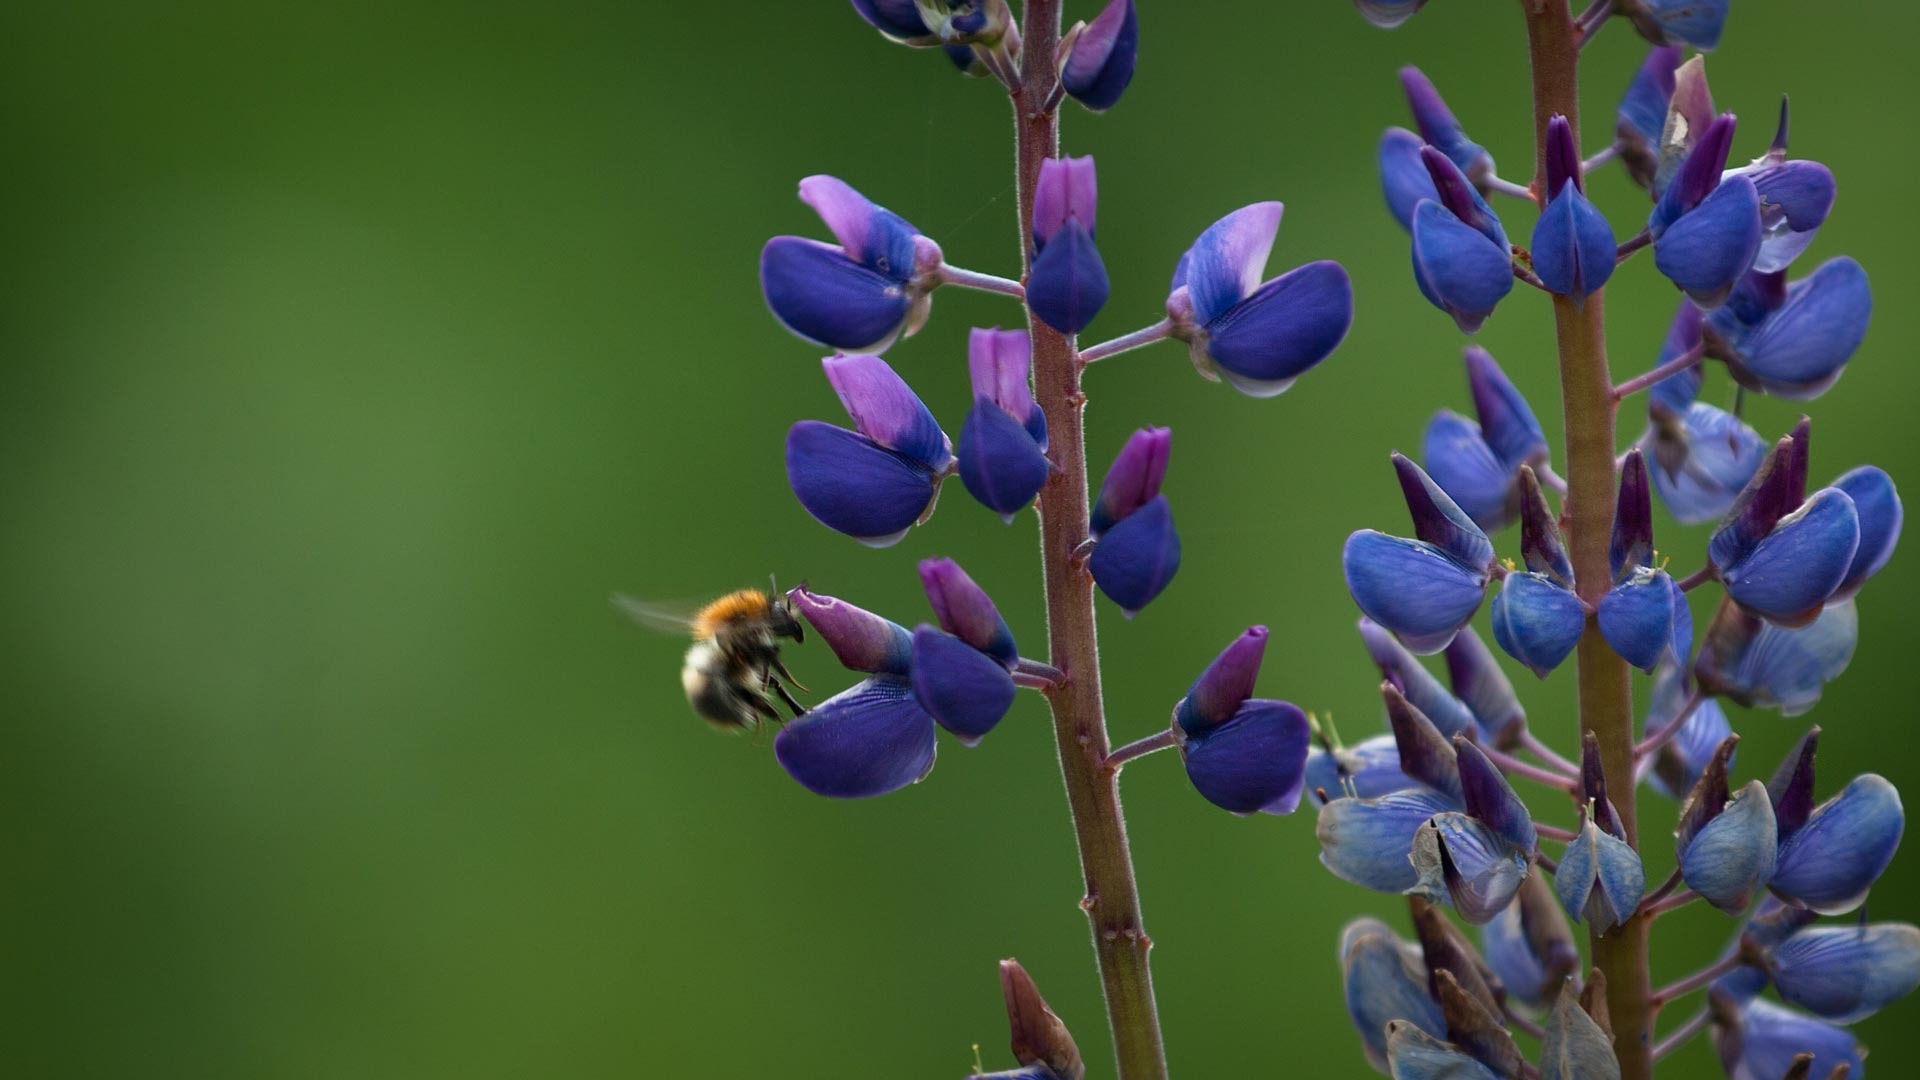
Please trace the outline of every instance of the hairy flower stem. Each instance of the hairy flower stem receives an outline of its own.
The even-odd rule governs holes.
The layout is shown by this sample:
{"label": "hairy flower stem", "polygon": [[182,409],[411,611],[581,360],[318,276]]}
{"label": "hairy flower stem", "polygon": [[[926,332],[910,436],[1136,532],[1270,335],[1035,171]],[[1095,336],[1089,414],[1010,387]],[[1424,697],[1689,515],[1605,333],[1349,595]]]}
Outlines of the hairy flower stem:
{"label": "hairy flower stem", "polygon": [[[1119,1080],[1164,1080],[1167,1074],[1148,961],[1151,943],[1144,930],[1115,773],[1103,767],[1110,747],[1102,705],[1092,580],[1073,554],[1085,540],[1089,508],[1080,365],[1072,341],[1029,314],[1035,397],[1047,417],[1053,475],[1038,497],[1050,659],[1066,678],[1047,692],[1085,883],[1083,906],[1089,919],[1113,1038]],[[1058,115],[1044,105],[1058,81],[1055,56],[1060,29],[1060,0],[1027,0],[1022,25],[1024,36],[1020,84],[1011,94],[1016,129],[1019,237],[1024,263],[1031,262],[1031,221],[1041,162],[1058,151]]]}
{"label": "hairy flower stem", "polygon": [[[1614,401],[1605,350],[1602,294],[1596,291],[1580,307],[1562,296],[1554,299],[1568,466],[1565,517],[1570,522],[1572,563],[1582,599],[1596,605],[1610,583],[1609,546],[1615,498]],[[1630,843],[1637,845],[1633,749],[1634,737],[1628,665],[1605,643],[1591,614],[1577,653],[1580,728],[1596,734],[1605,776]],[[1595,933],[1590,939],[1592,961],[1606,976],[1609,1008],[1622,1080],[1647,1080],[1652,1076],[1648,917],[1641,914],[1604,936]],[[1566,0],[1522,0],[1530,53],[1536,136],[1536,184],[1544,189],[1547,125],[1554,114],[1565,116],[1579,145],[1577,73],[1580,37]]]}

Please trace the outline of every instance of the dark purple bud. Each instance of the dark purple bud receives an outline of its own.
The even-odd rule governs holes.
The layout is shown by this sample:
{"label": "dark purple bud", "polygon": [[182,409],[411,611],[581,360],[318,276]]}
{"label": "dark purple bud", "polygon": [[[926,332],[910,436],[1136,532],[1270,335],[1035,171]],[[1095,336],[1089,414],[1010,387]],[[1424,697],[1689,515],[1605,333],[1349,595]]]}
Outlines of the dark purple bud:
{"label": "dark purple bud", "polygon": [[1872,315],[1872,293],[1866,273],[1854,260],[1842,256],[1825,262],[1812,275],[1762,299],[1757,290],[1748,295],[1746,285],[1779,287],[1785,283],[1782,275],[1750,275],[1734,298],[1752,295],[1756,301],[1736,311],[1716,311],[1710,325],[1716,339],[1716,354],[1724,357],[1734,378],[1747,388],[1790,400],[1808,400],[1820,396],[1838,380],[1865,337]]}
{"label": "dark purple bud", "polygon": [[1389,1023],[1406,1023],[1430,1034],[1446,1032],[1439,1006],[1429,994],[1427,972],[1419,951],[1406,944],[1378,919],[1366,918],[1351,923],[1342,931],[1340,952],[1343,994],[1349,1016],[1360,1035],[1367,1060],[1379,1071],[1387,1071],[1387,1030]]}
{"label": "dark purple bud", "polygon": [[1580,791],[1590,805],[1587,812],[1597,826],[1609,834],[1624,839],[1625,830],[1609,797],[1604,769],[1595,732],[1583,731],[1580,764]]}
{"label": "dark purple bud", "polygon": [[1086,564],[1097,586],[1131,619],[1166,588],[1180,568],[1181,545],[1166,497],[1160,494],[1106,531]]}
{"label": "dark purple bud", "polygon": [[1498,747],[1504,747],[1510,738],[1516,738],[1525,728],[1525,714],[1509,679],[1477,633],[1470,626],[1463,628],[1447,646],[1445,652],[1452,691],[1468,708],[1477,722],[1482,733]]}
{"label": "dark purple bud", "polygon": [[1868,892],[1890,863],[1904,833],[1904,812],[1899,794],[1892,784],[1874,773],[1855,778],[1839,794],[1812,810],[1802,825],[1788,834],[1783,830],[1776,869],[1769,888],[1782,899],[1824,915],[1847,914],[1865,903]]}
{"label": "dark purple bud", "polygon": [[1546,189],[1549,199],[1557,198],[1566,184],[1572,182],[1576,191],[1584,191],[1584,186],[1581,155],[1572,133],[1570,125],[1564,116],[1556,113],[1549,120],[1547,131],[1546,163],[1547,177]]}
{"label": "dark purple bud", "polygon": [[1378,161],[1384,197],[1391,212],[1403,228],[1410,228],[1415,206],[1423,199],[1438,201],[1439,196],[1431,177],[1420,155],[1422,141],[1419,136],[1402,128],[1394,127],[1386,131],[1379,144]]}
{"label": "dark purple bud", "polygon": [[924,589],[941,629],[973,648],[990,656],[1010,670],[1018,660],[1018,651],[1010,630],[987,594],[951,559],[931,559],[920,562],[918,569]]}
{"label": "dark purple bud", "polygon": [[1739,739],[1738,734],[1730,734],[1716,749],[1681,807],[1675,831],[1677,852],[1682,854],[1695,835],[1722,813],[1731,797],[1728,774]]}
{"label": "dark purple bud", "polygon": [[1252,695],[1268,638],[1268,629],[1262,625],[1249,628],[1221,652],[1194,683],[1175,709],[1175,719],[1187,736],[1203,735],[1229,720]]}
{"label": "dark purple bud", "polygon": [[1563,852],[1554,880],[1554,889],[1566,913],[1576,921],[1584,921],[1595,931],[1604,935],[1630,918],[1639,905],[1645,889],[1645,871],[1637,852],[1621,838],[1602,830],[1594,820],[1587,817],[1577,838]]}
{"label": "dark purple bud", "polygon": [[1478,738],[1479,730],[1474,716],[1466,704],[1447,691],[1393,635],[1374,622],[1363,617],[1359,622],[1359,630],[1367,650],[1384,678],[1433,724],[1447,740],[1460,733]]}
{"label": "dark purple bud", "polygon": [[1026,299],[1033,313],[1058,332],[1071,335],[1085,328],[1103,307],[1109,293],[1108,276],[1094,239],[1097,192],[1093,158],[1054,158],[1043,161],[1035,198],[1033,237],[1036,253],[1026,283]]}
{"label": "dark purple bud", "polygon": [[1555,517],[1531,468],[1523,467],[1520,474],[1522,505],[1521,519],[1523,560],[1530,571],[1545,577],[1555,584],[1570,590],[1575,584],[1572,567],[1561,539]]}
{"label": "dark purple bud", "polygon": [[1643,455],[1637,447],[1629,450],[1623,463],[1609,552],[1610,568],[1616,582],[1635,567],[1651,566],[1653,562],[1653,530],[1651,514],[1651,488]]}
{"label": "dark purple bud", "polygon": [[1420,155],[1438,195],[1438,202],[1453,216],[1479,233],[1504,253],[1507,249],[1507,239],[1499,219],[1466,174],[1441,150],[1431,145],[1421,147]]}
{"label": "dark purple bud", "polygon": [[1701,131],[1665,189],[1649,218],[1648,228],[1657,242],[1673,224],[1697,208],[1720,186],[1736,124],[1735,115],[1728,113],[1717,117]]}
{"label": "dark purple bud", "polygon": [[1007,669],[991,657],[958,638],[922,624],[912,634],[911,678],[914,695],[924,710],[965,745],[973,746],[1005,717],[1018,691]]}
{"label": "dark purple bud", "polygon": [[1418,881],[1409,858],[1416,832],[1436,815],[1453,810],[1444,797],[1427,789],[1411,788],[1372,798],[1339,797],[1327,802],[1320,811],[1316,827],[1323,865],[1339,879],[1371,890],[1391,894],[1403,894]]}
{"label": "dark purple bud", "polygon": [[1849,664],[1858,640],[1858,618],[1852,600],[1829,604],[1810,625],[1788,630],[1746,612],[1732,602],[1723,603],[1704,639],[1694,669],[1703,689],[1749,707],[1778,707],[1786,717],[1801,715],[1819,701],[1824,684],[1839,676]]}
{"label": "dark purple bud", "polygon": [[1814,807],[1813,793],[1815,777],[1814,762],[1821,728],[1811,727],[1788,753],[1768,784],[1768,794],[1774,810],[1779,839],[1784,843],[1806,823]]}
{"label": "dark purple bud", "polygon": [[1085,1074],[1085,1067],[1073,1038],[1065,1025],[1047,1004],[1029,975],[1017,961],[1009,959],[999,962],[1000,978],[1009,1021],[1011,1053],[1022,1066],[1037,1066],[1048,1070],[1048,1075],[1059,1080],[1080,1080]]}
{"label": "dark purple bud", "polygon": [[1830,600],[1848,598],[1856,594],[1867,579],[1878,573],[1891,558],[1898,541],[1903,521],[1903,510],[1894,484],[1884,471],[1872,466],[1862,466],[1845,473],[1832,485],[1847,494],[1858,515],[1860,539],[1845,578]]}
{"label": "dark purple bud", "polygon": [[[1616,265],[1616,246],[1611,228],[1601,211],[1588,200],[1575,179],[1566,179],[1555,189],[1532,233],[1532,264],[1536,275],[1550,291],[1571,298],[1578,307],[1609,280]],[[1578,160],[1573,165],[1577,177]]]}
{"label": "dark purple bud", "polygon": [[1651,49],[1632,81],[1617,111],[1616,141],[1622,161],[1635,183],[1652,191],[1659,160],[1659,149],[1670,101],[1675,90],[1675,71],[1684,56],[1684,50],[1677,46],[1661,46]]}
{"label": "dark purple bud", "polygon": [[854,671],[904,676],[908,673],[911,645],[909,633],[898,624],[839,599],[814,593],[803,585],[788,591],[786,595],[793,608],[814,629],[844,667]]}
{"label": "dark purple bud", "polygon": [[1487,176],[1494,172],[1494,163],[1487,151],[1466,137],[1459,123],[1431,83],[1418,68],[1409,66],[1401,69],[1399,75],[1418,129],[1423,140],[1445,154],[1458,169],[1472,179]]}
{"label": "dark purple bud", "polygon": [[1529,855],[1487,824],[1465,813],[1449,812],[1436,814],[1415,833],[1410,856],[1416,882],[1407,892],[1431,903],[1451,905],[1469,924],[1484,925],[1509,904],[1530,871]]}
{"label": "dark purple bud", "polygon": [[1090,23],[1076,25],[1064,38],[1061,45],[1060,80],[1065,92],[1093,112],[1103,112],[1116,104],[1133,76],[1137,52],[1137,18],[1133,0],[1110,0],[1106,8]]}
{"label": "dark purple bud", "polygon": [[1719,42],[1730,0],[1620,0],[1617,6],[1618,13],[1630,19],[1643,38],[1656,45],[1689,45],[1704,52],[1713,50]]}
{"label": "dark purple bud", "polygon": [[1763,463],[1739,494],[1721,525],[1716,529],[1709,542],[1709,561],[1718,567],[1735,563],[1747,557],[1759,543],[1771,534],[1781,520],[1798,510],[1806,499],[1805,485],[1810,461],[1810,420],[1803,416],[1795,428],[1776,442]]}
{"label": "dark purple bud", "polygon": [[1404,456],[1394,453],[1391,458],[1412,522],[1415,538],[1432,545],[1463,566],[1481,570],[1493,562],[1493,547],[1484,533],[1425,472]]}
{"label": "dark purple bud", "polygon": [[1462,803],[1461,774],[1452,742],[1440,733],[1431,721],[1408,701],[1389,681],[1381,686],[1391,729],[1398,751],[1402,772],[1409,778],[1436,790],[1457,804]]}
{"label": "dark purple bud", "polygon": [[1456,751],[1464,807],[1467,813],[1491,828],[1512,846],[1529,854],[1538,850],[1537,834],[1526,807],[1499,770],[1479,747],[1462,736],[1454,736],[1454,746]]}
{"label": "dark purple bud", "polygon": [[1107,473],[1090,513],[1089,535],[1097,540],[1116,523],[1126,518],[1159,495],[1170,455],[1171,432],[1169,428],[1146,428],[1135,431],[1121,449]]}
{"label": "dark purple bud", "polygon": [[1857,926],[1816,927],[1801,930],[1769,950],[1767,969],[1783,999],[1829,1021],[1846,1024],[1858,1022],[1920,986],[1920,928],[1906,923],[1873,923]]}
{"label": "dark purple bud", "polygon": [[782,728],[775,739],[775,755],[782,767],[803,786],[816,794],[837,798],[865,798],[889,793],[919,781],[933,768],[936,748],[933,720],[918,704],[907,680],[883,674],[864,681],[822,703]]}

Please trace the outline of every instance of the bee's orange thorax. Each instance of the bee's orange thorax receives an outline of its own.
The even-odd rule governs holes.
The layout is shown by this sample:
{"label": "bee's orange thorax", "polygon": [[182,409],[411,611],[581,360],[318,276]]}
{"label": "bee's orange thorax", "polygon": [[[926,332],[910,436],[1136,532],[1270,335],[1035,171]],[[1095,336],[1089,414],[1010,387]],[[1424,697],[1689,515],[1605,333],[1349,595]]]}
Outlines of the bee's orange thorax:
{"label": "bee's orange thorax", "polygon": [[693,621],[693,632],[697,638],[712,638],[726,625],[743,620],[762,616],[768,611],[769,603],[766,593],[755,590],[741,590],[719,598],[699,611]]}

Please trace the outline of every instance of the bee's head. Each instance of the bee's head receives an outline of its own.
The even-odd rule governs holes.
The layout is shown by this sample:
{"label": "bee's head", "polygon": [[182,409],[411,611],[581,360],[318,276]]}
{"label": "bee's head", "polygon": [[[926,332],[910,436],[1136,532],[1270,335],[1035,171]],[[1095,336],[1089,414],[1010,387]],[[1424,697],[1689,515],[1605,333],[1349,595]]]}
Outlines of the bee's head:
{"label": "bee's head", "polygon": [[787,637],[799,643],[804,641],[804,625],[796,616],[791,603],[786,596],[776,590],[769,594],[768,624],[770,632],[776,637]]}

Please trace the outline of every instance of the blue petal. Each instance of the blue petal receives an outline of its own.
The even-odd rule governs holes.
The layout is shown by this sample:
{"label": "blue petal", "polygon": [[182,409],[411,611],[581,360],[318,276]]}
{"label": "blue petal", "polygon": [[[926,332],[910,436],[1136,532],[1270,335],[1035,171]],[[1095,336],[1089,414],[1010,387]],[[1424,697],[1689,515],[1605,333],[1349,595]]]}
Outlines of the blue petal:
{"label": "blue petal", "polygon": [[1791,625],[1808,621],[1847,576],[1859,541],[1859,521],[1851,499],[1839,489],[1827,488],[1813,494],[1798,510],[1784,518],[1740,560],[1719,570],[1729,595],[1742,606],[1769,619]]}
{"label": "blue petal", "polygon": [[1160,594],[1176,574],[1180,564],[1181,547],[1166,498],[1161,494],[1106,531],[1088,562],[1088,568],[1099,588],[1130,617]]}
{"label": "blue petal", "polygon": [[1453,692],[1468,708],[1482,732],[1497,745],[1502,745],[1502,737],[1517,724],[1525,724],[1525,714],[1511,683],[1488,648],[1472,627],[1463,628],[1445,650],[1450,684]]}
{"label": "blue petal", "polygon": [[1028,431],[991,400],[977,399],[963,426],[956,454],[960,477],[967,491],[979,502],[1008,519],[1031,502],[1049,478],[1051,465]]}
{"label": "blue petal", "polygon": [[1514,484],[1516,471],[1498,460],[1482,435],[1479,425],[1455,413],[1443,410],[1430,421],[1424,437],[1423,466],[1430,476],[1485,532],[1492,533],[1510,525],[1518,513]]}
{"label": "blue petal", "polygon": [[1539,574],[1515,572],[1508,575],[1492,606],[1492,626],[1495,640],[1505,652],[1543,679],[1571,654],[1585,628],[1585,611],[1576,595]]}
{"label": "blue petal", "polygon": [[[1655,491],[1678,522],[1691,525],[1714,521],[1724,516],[1764,460],[1769,445],[1749,426],[1727,411],[1700,402],[1688,407],[1671,435],[1656,429],[1651,435],[1649,475]],[[1669,438],[1677,442],[1677,455],[1665,452]],[[1671,470],[1666,461],[1677,458]]]}
{"label": "blue petal", "polygon": [[1213,224],[1198,238],[1185,257],[1186,279],[1197,323],[1207,326],[1252,293],[1259,283],[1278,228],[1283,208],[1279,202],[1262,202],[1238,209]]}
{"label": "blue petal", "polygon": [[1702,51],[1710,51],[1717,46],[1723,29],[1729,0],[1638,0],[1625,9],[1641,34],[1649,40],[1659,44],[1670,45],[1686,44]]}
{"label": "blue petal", "polygon": [[[1718,747],[1732,732],[1724,711],[1716,699],[1709,697],[1699,702],[1681,729],[1658,752],[1647,775],[1650,785],[1667,798],[1681,801],[1689,794]],[[1684,666],[1669,663],[1662,666],[1656,675],[1643,736],[1652,737],[1673,722],[1685,706],[1689,693]]]}
{"label": "blue petal", "polygon": [[1427,991],[1427,972],[1418,950],[1401,942],[1382,922],[1369,919],[1352,924],[1343,934],[1341,965],[1344,998],[1349,1015],[1362,1040],[1367,1060],[1383,1072],[1387,1069],[1387,1024],[1393,1021],[1410,1022],[1429,1034],[1445,1034],[1445,1023],[1440,1010]]}
{"label": "blue petal", "polygon": [[1378,159],[1384,196],[1391,212],[1403,228],[1410,228],[1415,206],[1423,199],[1438,201],[1438,193],[1419,152],[1423,140],[1412,132],[1396,127],[1385,132],[1379,144]]}
{"label": "blue petal", "polygon": [[1769,970],[1782,998],[1828,1020],[1845,1024],[1863,1019],[1920,986],[1920,928],[1901,923],[1802,929],[1771,950]]}
{"label": "blue petal", "polygon": [[1388,1025],[1388,1051],[1391,1075],[1397,1080],[1497,1080],[1497,1074],[1453,1044],[1440,1041],[1421,1030],[1410,1022],[1396,1021]]}
{"label": "blue petal", "polygon": [[1749,784],[1737,798],[1693,836],[1680,853],[1680,864],[1685,883],[1722,912],[1734,915],[1742,913],[1774,874],[1778,844],[1774,813],[1764,785],[1756,780]]}
{"label": "blue petal", "polygon": [[775,753],[780,764],[793,778],[815,794],[838,798],[862,798],[886,794],[919,781],[933,766],[936,749],[933,720],[919,707],[905,679],[877,675],[829,699],[785,726],[775,738]]}
{"label": "blue petal", "polygon": [[1555,892],[1568,914],[1576,921],[1585,921],[1596,931],[1604,934],[1625,921],[1637,908],[1644,892],[1645,880],[1644,868],[1637,854],[1627,842],[1602,831],[1590,821],[1562,855],[1554,882]]}
{"label": "blue petal", "polygon": [[1837,796],[1816,808],[1805,824],[1780,846],[1776,871],[1769,885],[1777,896],[1825,915],[1846,914],[1864,903],[1869,889],[1890,863],[1904,832],[1904,813],[1899,794],[1892,783],[1873,773],[1857,777]]}
{"label": "blue petal", "polygon": [[1231,720],[1202,736],[1188,738],[1184,753],[1188,778],[1204,798],[1225,810],[1243,815],[1261,811],[1274,814],[1289,814],[1297,807],[1301,794],[1311,731],[1304,713],[1290,703],[1255,699],[1244,703]]}
{"label": "blue petal", "polygon": [[[1664,127],[1675,83],[1675,73],[1684,51],[1671,45],[1652,49],[1633,79],[1617,111],[1618,128],[1632,132],[1643,152],[1656,153]],[[1636,182],[1646,183],[1636,174]]]}
{"label": "blue petal", "polygon": [[1343,567],[1350,595],[1367,616],[1396,634],[1415,654],[1430,655],[1444,648],[1458,630],[1470,620],[1484,596],[1487,572],[1466,568],[1432,544],[1367,530],[1351,534],[1343,550]]}
{"label": "blue petal", "polygon": [[816,421],[801,421],[791,428],[785,447],[789,484],[806,511],[823,525],[874,546],[886,546],[898,541],[927,511],[938,490],[938,478],[922,464],[902,454],[887,449],[854,432]]}
{"label": "blue petal", "polygon": [[1817,703],[1825,683],[1839,676],[1849,664],[1858,641],[1858,618],[1853,600],[1831,604],[1808,626],[1789,630],[1747,615],[1731,605],[1716,619],[1696,662],[1696,672],[1705,687],[1750,707],[1778,707],[1786,717],[1800,715]]}
{"label": "blue petal", "polygon": [[1678,218],[1655,242],[1655,267],[1682,289],[1702,308],[1708,311],[1720,305],[1751,266],[1760,246],[1761,227],[1758,195],[1748,178],[1736,176],[1722,182],[1700,205]]}
{"label": "blue petal", "polygon": [[1872,466],[1862,466],[1842,475],[1833,486],[1846,493],[1854,504],[1859,521],[1860,540],[1844,580],[1835,594],[1835,598],[1843,599],[1854,595],[1867,579],[1878,573],[1891,558],[1898,541],[1903,522],[1903,511],[1895,486],[1884,471]]}
{"label": "blue petal", "polygon": [[1510,254],[1435,202],[1421,202],[1415,209],[1412,227],[1414,274],[1422,292],[1433,304],[1452,315],[1463,333],[1474,333],[1513,286]]}
{"label": "blue petal", "polygon": [[863,266],[897,282],[906,283],[914,268],[914,249],[917,230],[897,215],[872,203],[844,181],[828,175],[813,175],[799,182],[799,197],[817,212],[849,257]]}
{"label": "blue petal", "polygon": [[889,345],[904,327],[911,301],[901,283],[850,260],[839,247],[797,237],[775,237],[764,247],[761,258],[761,281],[766,302],[777,319],[791,332],[816,344],[849,352],[877,352]]}
{"label": "blue petal", "polygon": [[884,447],[898,452],[921,463],[934,473],[944,472],[952,459],[946,436],[926,406],[892,368],[880,357],[863,355],[836,355],[822,360],[823,370],[858,432]]}
{"label": "blue petal", "polygon": [[1336,877],[1361,887],[1396,895],[1416,885],[1417,877],[1408,859],[1416,831],[1435,815],[1455,809],[1433,791],[1411,788],[1375,798],[1335,798],[1321,809],[1316,827],[1322,862]]}
{"label": "blue petal", "polygon": [[1784,269],[1812,243],[1835,201],[1836,185],[1831,171],[1817,162],[1794,160],[1752,168],[1747,173],[1761,196],[1764,232],[1761,250],[1756,259],[1755,270],[1764,273]]}
{"label": "blue petal", "polygon": [[1568,180],[1559,194],[1548,203],[1534,229],[1531,251],[1535,273],[1551,291],[1573,298],[1577,303],[1606,284],[1615,266],[1615,244],[1611,229],[1601,212]]}
{"label": "blue petal", "polygon": [[1114,0],[1090,23],[1060,68],[1060,81],[1065,92],[1091,111],[1101,112],[1115,105],[1131,80],[1135,67],[1137,52],[1137,18],[1133,0]]}
{"label": "blue petal", "polygon": [[1018,690],[1005,667],[993,658],[950,635],[923,624],[914,631],[912,641],[911,678],[913,695],[924,711],[966,745],[972,745],[993,729],[1008,711]]}
{"label": "blue petal", "polygon": [[1414,785],[1402,770],[1397,745],[1391,735],[1379,735],[1351,746],[1332,750],[1316,747],[1308,752],[1303,788],[1310,792],[1324,791],[1329,800],[1346,796],[1367,799],[1409,789]]}
{"label": "blue petal", "polygon": [[1234,387],[1258,398],[1282,393],[1293,380],[1325,359],[1339,346],[1351,325],[1353,310],[1351,283],[1346,271],[1336,262],[1325,261],[1306,264],[1268,282],[1207,325],[1207,353]]}
{"label": "blue petal", "polygon": [[917,5],[909,0],[852,0],[852,5],[860,16],[885,35],[898,40],[908,40],[928,37],[931,32],[922,19]]}
{"label": "blue petal", "polygon": [[1603,597],[1598,606],[1597,619],[1600,630],[1614,651],[1630,664],[1650,673],[1664,656],[1684,662],[1691,648],[1691,617],[1684,595],[1666,572],[1642,567]]}
{"label": "blue petal", "polygon": [[1462,351],[1474,407],[1484,438],[1498,460],[1514,471],[1522,464],[1544,461],[1548,452],[1545,435],[1528,403],[1486,349],[1471,345]]}
{"label": "blue petal", "polygon": [[1835,1066],[1849,1065],[1849,1080],[1863,1080],[1865,1050],[1850,1032],[1756,997],[1745,1005],[1740,1014],[1741,1033],[1733,1047],[1735,1059],[1727,1068],[1734,1080],[1775,1080],[1785,1075],[1799,1053],[1813,1053],[1811,1077],[1827,1077]]}
{"label": "blue petal", "polygon": [[1077,334],[1091,322],[1105,304],[1109,294],[1108,276],[1093,238],[1077,219],[1070,219],[1037,256],[1030,270],[1026,288],[1026,298],[1030,308],[1047,325],[1064,334]]}
{"label": "blue petal", "polygon": [[1807,400],[1818,396],[1835,383],[1864,338],[1872,311],[1871,291],[1865,271],[1852,259],[1840,257],[1823,264],[1814,274],[1790,287],[1785,303],[1738,341],[1730,371],[1767,394],[1792,400]]}

